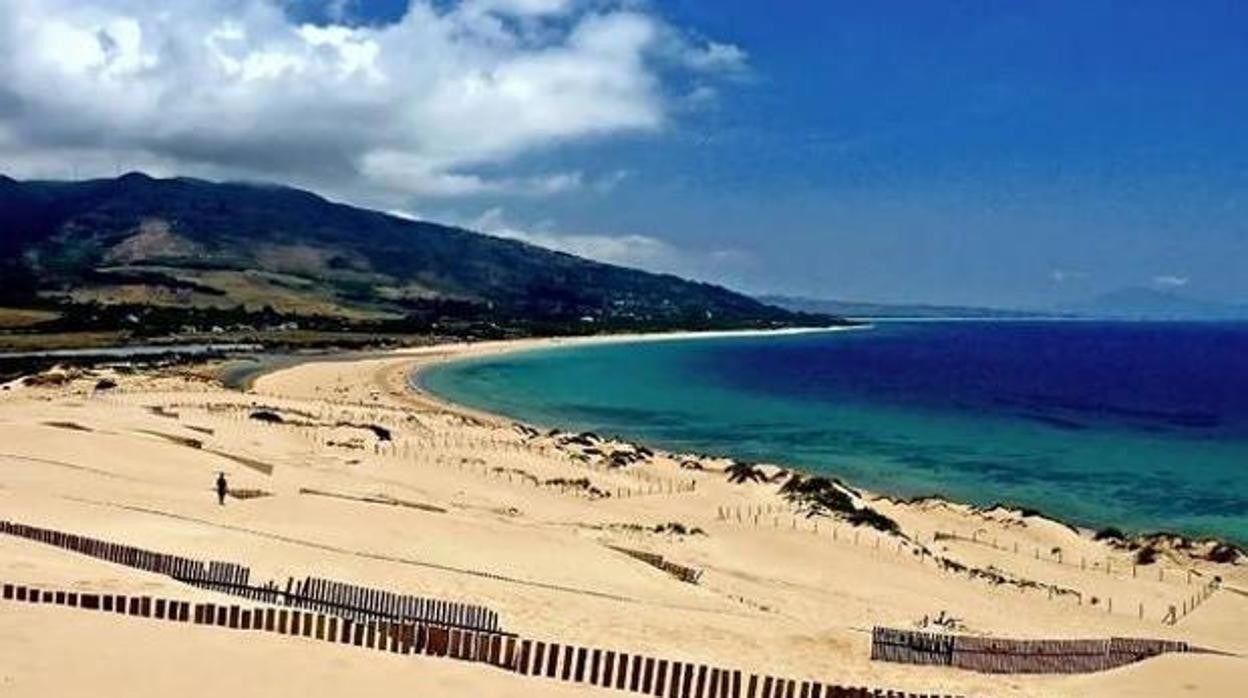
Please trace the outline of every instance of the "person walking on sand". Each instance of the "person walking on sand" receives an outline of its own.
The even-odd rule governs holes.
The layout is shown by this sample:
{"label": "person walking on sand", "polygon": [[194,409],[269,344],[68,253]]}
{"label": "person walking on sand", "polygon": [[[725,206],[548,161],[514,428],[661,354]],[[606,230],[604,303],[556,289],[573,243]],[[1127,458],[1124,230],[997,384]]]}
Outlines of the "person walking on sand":
{"label": "person walking on sand", "polygon": [[219,502],[219,505],[223,506],[225,502],[225,498],[228,491],[228,484],[223,472],[220,472],[216,481],[216,490]]}

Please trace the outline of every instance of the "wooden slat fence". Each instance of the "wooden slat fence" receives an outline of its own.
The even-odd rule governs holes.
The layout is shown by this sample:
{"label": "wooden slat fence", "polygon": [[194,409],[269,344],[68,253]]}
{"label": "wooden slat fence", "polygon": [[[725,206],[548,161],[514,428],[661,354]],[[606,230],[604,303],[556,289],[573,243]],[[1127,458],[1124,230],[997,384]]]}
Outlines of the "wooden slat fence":
{"label": "wooden slat fence", "polygon": [[333,613],[358,623],[385,620],[396,622],[414,621],[488,632],[502,632],[498,613],[483,606],[408,595],[311,577],[298,581],[290,577],[282,587],[273,581],[258,585],[251,585],[251,569],[234,563],[196,560],[8,521],[0,521],[0,533],[28,539],[141,570],[165,575],[192,586],[242,597],[249,600]]}
{"label": "wooden slat fence", "polygon": [[657,568],[686,583],[697,584],[702,574],[702,570],[697,569],[671,562],[660,555],[654,553],[615,546],[608,547]]}
{"label": "wooden slat fence", "polygon": [[339,615],[268,606],[247,607],[138,596],[46,589],[4,582],[0,596],[5,602],[53,605],[202,626],[213,626],[229,630],[273,633],[391,653],[428,655],[485,664],[521,675],[595,686],[662,698],[937,698],[938,694],[920,694],[845,686],[747,673],[738,670],[603,649],[517,638],[513,635],[469,630],[418,622],[357,622]]}
{"label": "wooden slat fence", "polygon": [[401,622],[416,621],[493,632],[501,632],[498,613],[482,606],[402,594],[318,578],[308,577],[300,581],[289,579],[284,595],[291,605],[332,613],[362,622],[380,617],[396,619]]}
{"label": "wooden slat fence", "polygon": [[[45,589],[4,583],[2,600],[34,604],[48,604],[183,623],[289,635],[383,651],[438,656],[487,664],[523,675],[604,687],[639,694],[670,698],[936,698],[936,694],[914,694],[744,673],[740,670],[603,649],[529,639],[497,630],[498,616],[483,607],[442,602],[309,577],[280,589],[273,581],[259,587],[247,586],[251,571],[230,563],[198,561],[0,520],[0,533],[22,537],[152,572],[165,574],[188,583],[240,594],[274,605],[249,607],[124,595]],[[1125,657],[1152,650],[1145,641],[1122,641],[1114,651]],[[479,623],[496,629],[467,628],[464,623]]]}
{"label": "wooden slat fence", "polygon": [[872,660],[924,665],[943,665],[987,673],[1043,673],[1066,674],[1096,672],[1118,667],[1168,652],[1189,652],[1190,648],[1186,642],[1153,639],[1127,638],[1061,640],[1020,640],[944,634],[876,627],[872,635]]}
{"label": "wooden slat fence", "polygon": [[955,636],[933,633],[924,633],[880,627],[874,627],[872,637],[872,660],[921,665],[948,666],[952,664],[953,642]]}
{"label": "wooden slat fence", "polygon": [[42,589],[24,585],[5,583],[2,587],[2,600],[35,604],[50,604],[88,610],[198,625],[217,626],[234,630],[263,631],[392,652],[429,654],[490,664],[507,670],[513,666],[517,641],[515,637],[499,633],[478,632],[422,623],[405,623],[385,621],[357,622],[337,615],[266,606],[248,607],[136,596]]}

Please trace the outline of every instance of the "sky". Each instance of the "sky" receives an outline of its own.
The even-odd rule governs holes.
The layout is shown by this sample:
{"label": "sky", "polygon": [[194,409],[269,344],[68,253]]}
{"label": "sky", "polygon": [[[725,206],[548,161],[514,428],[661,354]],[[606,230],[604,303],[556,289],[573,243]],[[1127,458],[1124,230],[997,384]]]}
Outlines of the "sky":
{"label": "sky", "polygon": [[687,0],[0,0],[0,172],[19,178],[81,178],[131,172],[287,183],[354,204],[467,227],[607,261],[711,281],[744,291],[861,300],[1046,308],[1129,287],[1148,287],[1212,300],[1248,301],[1248,3],[1123,1],[971,2]]}

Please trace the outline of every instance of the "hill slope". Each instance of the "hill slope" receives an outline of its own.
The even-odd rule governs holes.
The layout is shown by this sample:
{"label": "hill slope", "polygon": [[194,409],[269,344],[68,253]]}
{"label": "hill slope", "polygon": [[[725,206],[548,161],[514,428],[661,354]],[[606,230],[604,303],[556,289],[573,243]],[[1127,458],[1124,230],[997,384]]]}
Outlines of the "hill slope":
{"label": "hill slope", "polygon": [[410,220],[330,202],[312,193],[283,187],[154,178],[132,173],[116,179],[76,182],[0,181],[0,305],[29,304],[34,298],[65,303],[200,309],[271,309],[280,315],[333,317],[356,321],[420,317],[468,317],[499,322],[556,323],[596,323],[602,326],[672,327],[785,325],[814,320],[712,285],[609,265],[457,228]]}

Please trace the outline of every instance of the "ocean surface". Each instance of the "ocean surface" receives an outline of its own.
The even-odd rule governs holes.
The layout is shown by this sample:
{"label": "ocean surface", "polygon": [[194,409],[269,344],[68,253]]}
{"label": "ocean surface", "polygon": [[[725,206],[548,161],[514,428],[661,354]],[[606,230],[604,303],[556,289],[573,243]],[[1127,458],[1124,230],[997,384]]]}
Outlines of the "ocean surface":
{"label": "ocean surface", "polygon": [[984,505],[1001,502],[1035,509],[1081,525],[1217,536],[1248,544],[1248,324],[1043,322],[896,322],[851,331],[627,343],[538,350],[447,364],[419,374],[421,386],[450,400],[539,425],[617,435],[679,451],[712,453],[824,472],[879,492],[903,496],[935,494]]}

